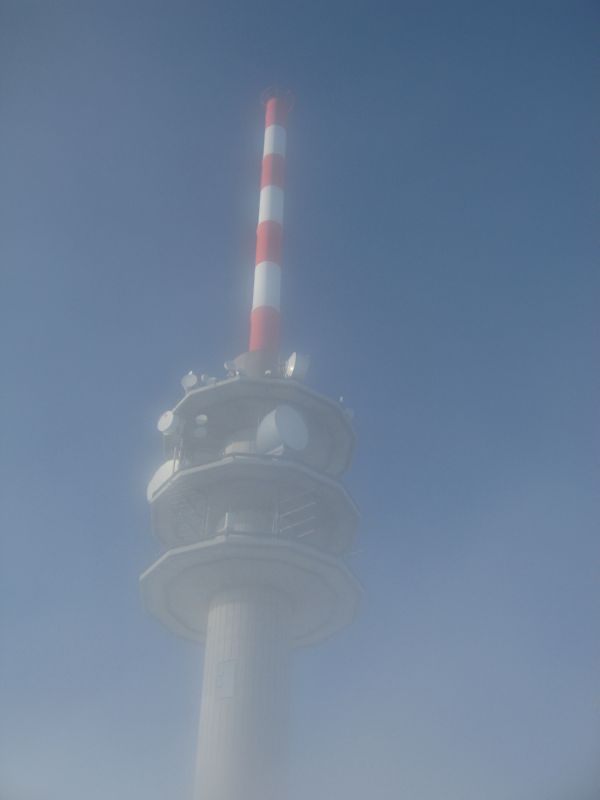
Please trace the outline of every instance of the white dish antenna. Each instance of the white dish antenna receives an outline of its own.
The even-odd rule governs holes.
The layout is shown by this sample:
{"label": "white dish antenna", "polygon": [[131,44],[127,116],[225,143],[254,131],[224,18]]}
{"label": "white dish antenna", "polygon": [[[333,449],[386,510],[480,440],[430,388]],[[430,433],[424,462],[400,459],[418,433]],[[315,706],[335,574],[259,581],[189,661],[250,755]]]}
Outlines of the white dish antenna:
{"label": "white dish antenna", "polygon": [[290,406],[281,405],[269,413],[260,423],[257,431],[256,442],[257,453],[265,454],[288,449],[299,452],[305,449],[308,443],[308,429],[305,421],[301,414]]}
{"label": "white dish antenna", "polygon": [[301,381],[305,380],[310,364],[310,356],[293,352],[286,361],[284,372],[286,377]]}
{"label": "white dish antenna", "polygon": [[149,482],[147,488],[147,498],[148,502],[151,502],[154,496],[159,490],[172,476],[176,472],[178,464],[177,459],[169,459],[158,468]]}
{"label": "white dish antenna", "polygon": [[181,380],[181,385],[187,393],[197,387],[200,381],[198,377],[194,372],[190,370]]}
{"label": "white dish antenna", "polygon": [[168,410],[162,414],[157,423],[157,429],[164,435],[171,435],[177,432],[179,425],[178,419],[172,411]]}

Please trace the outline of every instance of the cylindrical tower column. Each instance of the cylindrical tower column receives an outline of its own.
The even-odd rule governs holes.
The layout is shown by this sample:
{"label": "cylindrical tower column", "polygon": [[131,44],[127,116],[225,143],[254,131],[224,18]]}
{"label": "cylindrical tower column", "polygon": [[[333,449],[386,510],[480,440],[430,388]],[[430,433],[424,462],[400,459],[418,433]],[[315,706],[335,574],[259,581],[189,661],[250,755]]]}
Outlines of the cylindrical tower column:
{"label": "cylindrical tower column", "polygon": [[216,595],[210,605],[207,629],[197,765],[196,800],[281,800],[283,793],[288,696],[289,620],[290,608],[285,596],[266,588],[248,587],[228,590]]}
{"label": "cylindrical tower column", "polygon": [[279,348],[280,320],[280,295],[283,229],[284,180],[287,116],[292,104],[291,93],[267,90],[264,96],[266,109],[265,118],[265,127],[256,250],[254,288],[251,318],[249,350],[277,352]]}

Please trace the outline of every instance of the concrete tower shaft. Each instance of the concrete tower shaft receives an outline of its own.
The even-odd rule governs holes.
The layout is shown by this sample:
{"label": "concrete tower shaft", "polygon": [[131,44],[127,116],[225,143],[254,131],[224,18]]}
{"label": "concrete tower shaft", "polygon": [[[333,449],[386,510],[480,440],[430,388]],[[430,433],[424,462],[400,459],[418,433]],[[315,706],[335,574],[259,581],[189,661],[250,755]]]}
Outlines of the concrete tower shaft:
{"label": "concrete tower shaft", "polygon": [[286,759],[289,660],[290,650],[289,601],[285,594],[259,587],[241,587],[217,593],[209,606],[197,765],[197,782],[199,797],[216,798],[243,798],[250,800],[281,797]]}
{"label": "concrete tower shaft", "polygon": [[144,604],[169,630],[205,646],[204,669],[197,765],[196,800],[283,800],[284,788],[289,661],[293,648],[321,642],[353,620],[362,594],[358,583],[342,559],[354,542],[359,512],[338,479],[350,464],[355,439],[346,409],[303,385],[306,360],[295,354],[285,362],[280,361],[272,304],[279,296],[279,263],[270,259],[278,251],[282,236],[265,210],[277,208],[272,189],[283,175],[281,131],[289,105],[285,95],[268,95],[265,141],[276,142],[264,158],[250,350],[226,365],[227,374],[221,379],[190,373],[183,378],[184,397],[160,418],[158,427],[164,438],[165,459],[152,478],[147,489],[154,531],[165,551],[140,578]]}

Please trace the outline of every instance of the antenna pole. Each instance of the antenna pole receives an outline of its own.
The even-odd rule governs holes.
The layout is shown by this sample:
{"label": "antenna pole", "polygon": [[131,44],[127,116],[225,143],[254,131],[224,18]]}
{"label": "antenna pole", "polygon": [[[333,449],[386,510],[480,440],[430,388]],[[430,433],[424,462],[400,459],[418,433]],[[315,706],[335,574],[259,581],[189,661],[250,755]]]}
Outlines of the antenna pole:
{"label": "antenna pole", "polygon": [[284,182],[287,116],[293,104],[291,92],[267,89],[262,96],[265,107],[265,126],[263,156],[261,174],[259,211],[257,233],[253,299],[251,316],[249,350],[278,352],[280,335],[280,296],[283,230]]}

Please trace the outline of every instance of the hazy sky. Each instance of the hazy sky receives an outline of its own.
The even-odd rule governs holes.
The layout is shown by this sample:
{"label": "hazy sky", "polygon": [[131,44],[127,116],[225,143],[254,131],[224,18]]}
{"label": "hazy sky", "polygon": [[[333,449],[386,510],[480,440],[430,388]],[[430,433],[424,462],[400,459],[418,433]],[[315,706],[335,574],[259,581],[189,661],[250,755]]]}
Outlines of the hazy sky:
{"label": "hazy sky", "polygon": [[201,675],[201,652],[167,633],[141,610],[136,579],[160,552],[151,535],[144,485],[162,457],[155,420],[180,397],[179,378],[191,368],[222,375],[222,362],[245,349],[251,290],[262,130],[258,92],[271,82],[291,87],[298,97],[289,128],[283,316],[285,348],[313,354],[311,385],[353,407],[360,444],[347,483],[362,509],[362,539],[351,563],[367,589],[364,610],[354,628],[296,659],[290,800],[595,800],[600,794],[600,690],[598,484],[598,134],[598,3],[545,0],[428,2],[113,2],[0,0],[0,255],[3,279],[2,508],[0,707],[0,798],[6,800],[186,800],[191,782]]}

